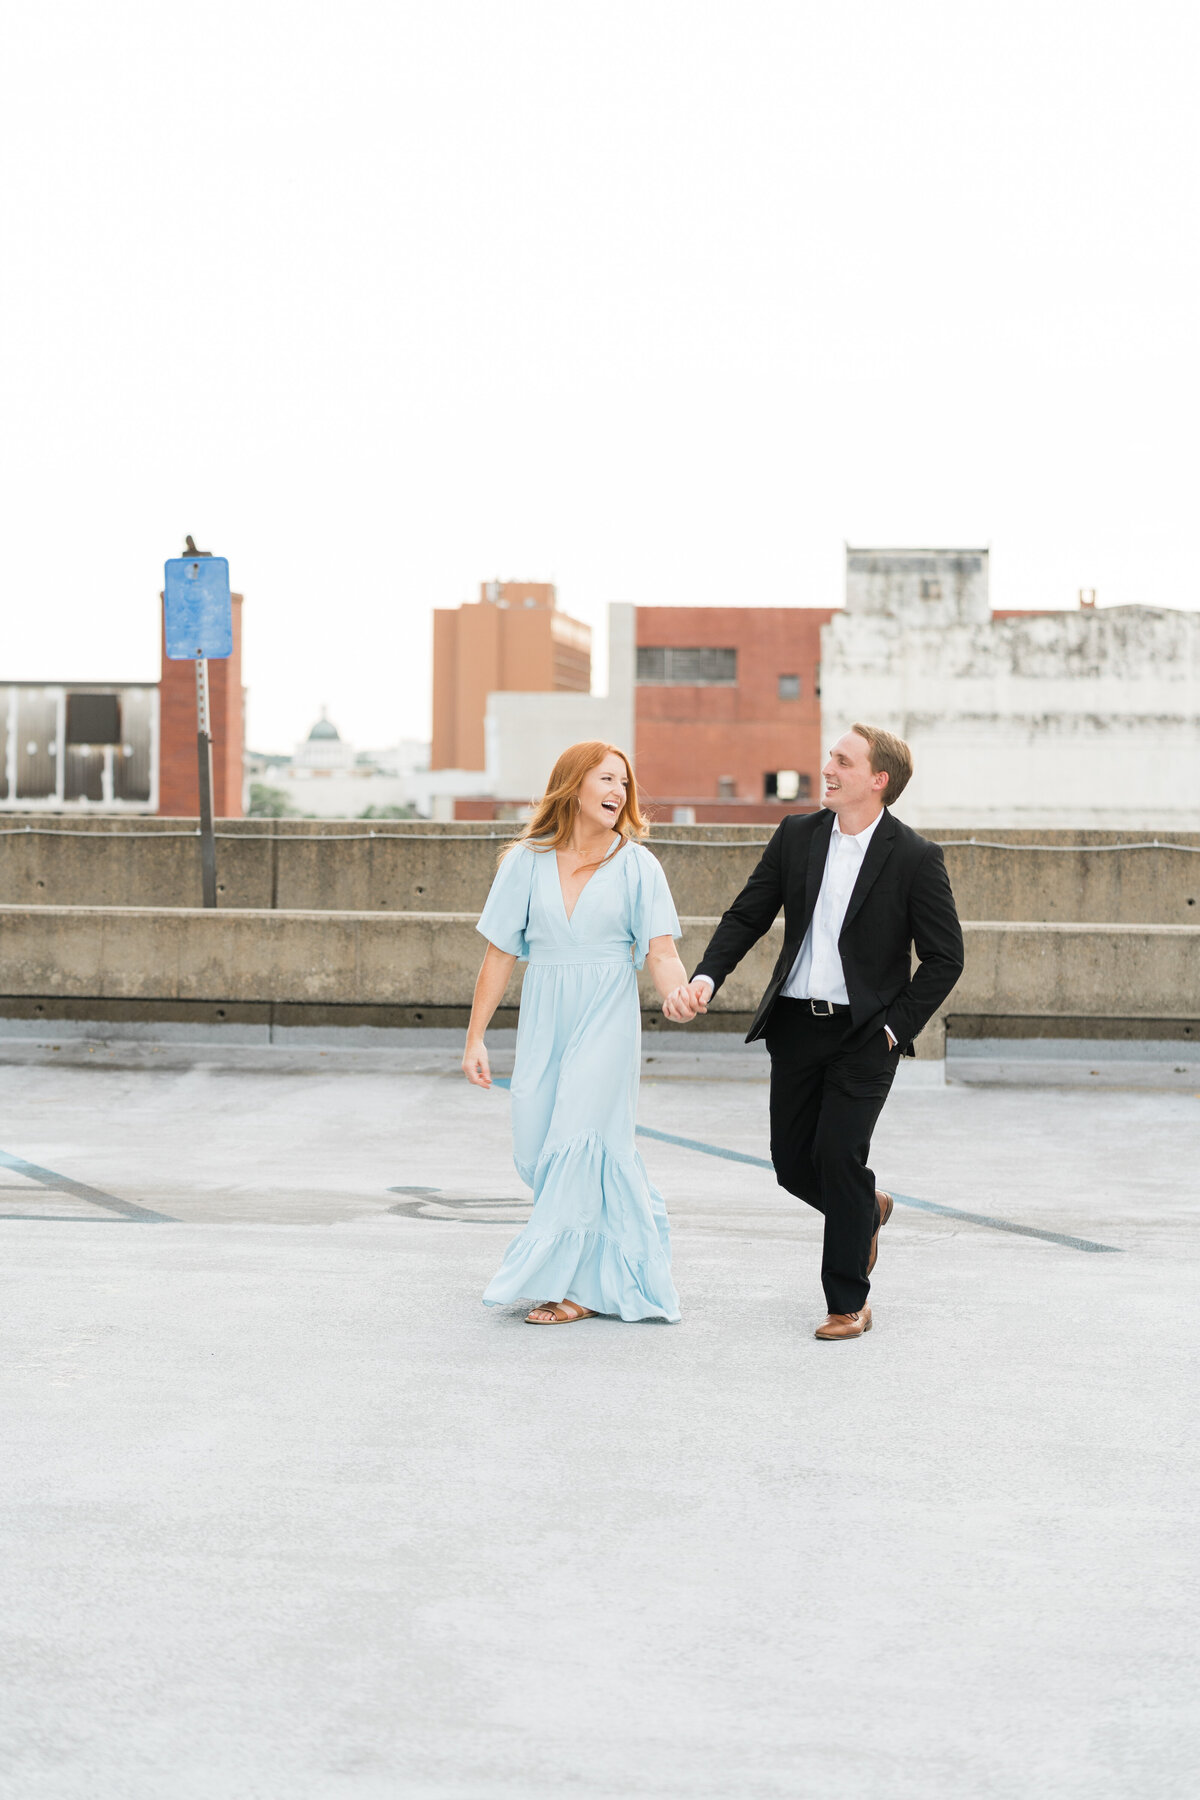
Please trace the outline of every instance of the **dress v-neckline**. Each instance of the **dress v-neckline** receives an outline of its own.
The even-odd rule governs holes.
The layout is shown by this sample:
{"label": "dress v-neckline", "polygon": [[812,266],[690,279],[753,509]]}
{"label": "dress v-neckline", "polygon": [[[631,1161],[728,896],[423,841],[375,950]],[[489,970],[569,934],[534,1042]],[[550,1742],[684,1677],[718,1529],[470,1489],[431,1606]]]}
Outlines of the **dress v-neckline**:
{"label": "dress v-neckline", "polygon": [[568,912],[557,851],[552,851],[555,877],[561,905],[568,929],[573,929],[573,920],[581,900],[597,874],[605,867],[622,844],[624,840],[618,837],[616,841],[606,852],[602,861],[591,872],[576,896],[574,905]]}

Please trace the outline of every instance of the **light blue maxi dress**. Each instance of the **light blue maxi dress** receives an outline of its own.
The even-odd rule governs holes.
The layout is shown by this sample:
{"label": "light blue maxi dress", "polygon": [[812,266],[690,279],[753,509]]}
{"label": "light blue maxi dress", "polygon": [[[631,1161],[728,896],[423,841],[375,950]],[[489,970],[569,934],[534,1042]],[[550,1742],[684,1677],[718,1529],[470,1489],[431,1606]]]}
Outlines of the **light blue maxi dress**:
{"label": "light blue maxi dress", "polygon": [[641,1022],[635,970],[643,965],[652,937],[682,934],[662,866],[647,849],[620,840],[587,882],[568,920],[554,850],[538,853],[521,843],[503,858],[477,928],[498,950],[529,960],[522,991],[511,1094],[515,1166],[534,1193],[533,1213],[482,1296],[488,1305],[569,1299],[593,1311],[632,1321],[650,1318],[679,1321],[679,1303],[670,1270],[669,1228],[664,1201],[649,1181],[634,1135],[640,1068]]}

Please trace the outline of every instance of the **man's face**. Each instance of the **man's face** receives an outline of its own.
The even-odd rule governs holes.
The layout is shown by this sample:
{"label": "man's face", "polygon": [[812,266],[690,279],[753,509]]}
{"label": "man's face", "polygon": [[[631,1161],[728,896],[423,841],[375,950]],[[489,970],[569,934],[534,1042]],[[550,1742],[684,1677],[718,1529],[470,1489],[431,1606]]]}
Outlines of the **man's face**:
{"label": "man's face", "polygon": [[865,739],[854,732],[848,732],[834,744],[822,772],[824,784],[823,804],[825,808],[836,813],[875,803],[883,804],[886,775],[874,773],[871,769],[869,747]]}

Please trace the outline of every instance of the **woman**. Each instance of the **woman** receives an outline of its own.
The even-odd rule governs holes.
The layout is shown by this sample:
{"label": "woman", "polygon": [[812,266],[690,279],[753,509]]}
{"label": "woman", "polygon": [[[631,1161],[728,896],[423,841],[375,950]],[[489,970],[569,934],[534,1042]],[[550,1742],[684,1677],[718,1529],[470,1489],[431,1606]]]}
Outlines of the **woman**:
{"label": "woman", "polygon": [[640,1065],[640,1013],[635,968],[647,964],[664,998],[687,977],[673,944],[681,929],[659,861],[635,840],[646,834],[632,769],[624,753],[601,740],[575,744],[558,758],[542,801],[521,838],[503,856],[477,928],[489,941],[478,977],[462,1068],[474,1086],[492,1086],[484,1035],[518,958],[527,958],[511,1090],[515,1167],[534,1192],[534,1212],[483,1295],[489,1306],[550,1296],[527,1315],[529,1324],[566,1323],[599,1314],[678,1321],[678,1300],[670,1272],[669,1230],[663,1199],[651,1185],[633,1137]]}

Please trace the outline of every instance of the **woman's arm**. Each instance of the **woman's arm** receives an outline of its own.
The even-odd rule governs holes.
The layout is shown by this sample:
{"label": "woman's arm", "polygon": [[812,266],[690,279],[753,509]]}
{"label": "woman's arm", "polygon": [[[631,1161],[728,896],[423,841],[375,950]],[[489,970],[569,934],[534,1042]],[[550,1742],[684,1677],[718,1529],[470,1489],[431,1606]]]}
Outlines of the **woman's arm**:
{"label": "woman's arm", "polygon": [[462,1068],[470,1082],[486,1089],[492,1085],[488,1057],[484,1042],[484,1034],[502,998],[517,960],[516,955],[505,953],[489,942],[476,982]]}
{"label": "woman's arm", "polygon": [[686,970],[677,952],[674,939],[669,934],[650,938],[645,966],[650,974],[660,998],[665,1001],[674,990],[687,981]]}

